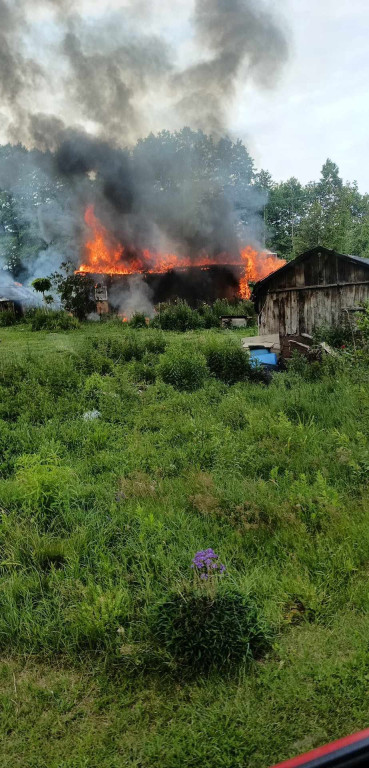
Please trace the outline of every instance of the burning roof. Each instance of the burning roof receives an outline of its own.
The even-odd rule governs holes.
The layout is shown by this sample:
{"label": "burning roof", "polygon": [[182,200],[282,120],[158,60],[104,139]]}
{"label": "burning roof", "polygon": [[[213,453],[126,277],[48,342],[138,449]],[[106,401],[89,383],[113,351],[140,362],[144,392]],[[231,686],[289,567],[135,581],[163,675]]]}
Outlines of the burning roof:
{"label": "burning roof", "polygon": [[210,256],[206,251],[202,250],[190,256],[180,256],[173,253],[163,253],[147,249],[140,249],[123,246],[95,215],[94,207],[90,204],[85,211],[85,221],[87,229],[87,238],[84,248],[82,263],[77,270],[82,273],[97,275],[123,276],[143,274],[148,275],[162,274],[174,270],[183,270],[197,268],[201,270],[207,270],[211,267],[236,267],[235,271],[240,275],[239,284],[239,294],[241,298],[248,299],[251,295],[250,283],[264,278],[286,263],[275,255],[267,251],[260,251],[249,245],[241,248],[236,256],[223,251]]}

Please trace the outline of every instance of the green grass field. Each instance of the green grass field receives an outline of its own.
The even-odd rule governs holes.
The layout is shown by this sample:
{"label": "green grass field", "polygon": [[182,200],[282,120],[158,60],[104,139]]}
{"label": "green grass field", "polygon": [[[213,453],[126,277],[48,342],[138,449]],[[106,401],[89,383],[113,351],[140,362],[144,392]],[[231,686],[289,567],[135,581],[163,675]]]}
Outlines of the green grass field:
{"label": "green grass field", "polygon": [[[0,329],[0,744],[0,768],[179,768],[183,766],[262,768],[369,725],[369,368],[363,360],[346,366],[340,360],[307,369],[296,364],[286,373],[276,375],[270,385],[246,378],[231,384],[234,361],[228,350],[238,347],[244,332],[198,331],[179,334],[148,329],[134,330],[118,325],[89,324],[68,333],[31,332],[26,325]],[[195,552],[212,547],[226,567],[226,574],[200,583],[190,566]],[[204,632],[195,610],[175,618],[166,607],[193,605],[224,606]],[[240,599],[251,628],[263,641],[258,654],[250,643],[242,656],[232,653],[244,637],[236,602]],[[204,666],[209,647],[217,665]],[[92,411],[99,411],[98,419],[83,418]]]}

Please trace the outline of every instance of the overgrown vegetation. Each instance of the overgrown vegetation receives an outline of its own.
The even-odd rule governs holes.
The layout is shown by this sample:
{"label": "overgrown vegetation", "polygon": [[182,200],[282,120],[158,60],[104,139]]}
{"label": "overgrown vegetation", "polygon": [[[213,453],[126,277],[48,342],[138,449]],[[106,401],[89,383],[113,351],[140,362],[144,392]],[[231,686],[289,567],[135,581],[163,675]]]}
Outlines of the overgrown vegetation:
{"label": "overgrown vegetation", "polygon": [[[135,313],[127,324],[131,328],[136,329],[149,327],[158,329],[184,332],[191,330],[221,328],[221,316],[244,315],[250,327],[256,322],[256,316],[253,303],[249,301],[238,301],[218,300],[211,305],[204,304],[195,309],[191,308],[185,301],[179,301],[162,305],[158,308],[154,318],[150,320],[141,313]],[[63,278],[61,274],[54,280],[59,280],[59,286],[64,309],[60,310],[35,307],[29,308],[24,315],[17,316],[13,311],[9,310],[0,313],[0,325],[5,327],[19,323],[29,322],[34,330],[70,330],[78,326],[78,320],[85,320],[88,314],[96,307],[91,298],[91,286],[88,276],[74,275]],[[111,324],[115,322],[121,328],[122,319],[116,315],[101,315],[100,322]],[[71,303],[63,290],[73,291],[73,299]],[[39,280],[40,284],[50,281]]]}
{"label": "overgrown vegetation", "polygon": [[12,310],[7,309],[7,310],[0,311],[0,327],[6,327],[10,326],[15,325],[17,321],[17,317],[14,311]]}
{"label": "overgrown vegetation", "polygon": [[211,305],[207,304],[203,304],[195,309],[191,308],[185,301],[179,300],[177,302],[162,304],[151,325],[155,327],[159,327],[164,330],[179,331],[183,332],[191,330],[219,328],[221,324],[221,316],[227,316],[244,315],[248,320],[250,325],[253,325],[256,320],[256,315],[253,303],[250,301],[242,300],[238,301],[218,300]]}
{"label": "overgrown vegetation", "polygon": [[29,325],[32,331],[67,331],[77,329],[80,324],[77,318],[69,314],[63,310],[54,310],[37,307],[31,307],[25,311],[24,315],[20,314],[17,315],[14,311],[8,310],[0,312],[0,327],[8,327],[18,324],[23,326],[25,324]]}
{"label": "overgrown vegetation", "polygon": [[72,316],[63,310],[48,310],[37,308],[32,308],[26,311],[24,318],[19,318],[19,321],[24,320],[29,323],[30,323],[32,331],[39,331],[43,330],[48,331],[67,331],[75,329],[79,327],[79,323],[78,319]]}
{"label": "overgrown vegetation", "polygon": [[[369,529],[369,375],[366,349],[339,352],[337,357],[317,364],[319,373],[311,377],[305,363],[275,376],[268,386],[249,378],[248,358],[239,347],[240,333],[199,330],[180,335],[149,328],[134,329],[107,323],[82,325],[71,333],[31,333],[29,326],[2,328],[0,379],[0,646],[5,657],[1,672],[3,738],[8,760],[23,765],[106,768],[119,763],[146,768],[175,768],[195,760],[205,765],[251,765],[260,768],[366,725]],[[202,581],[203,572],[192,568],[195,553],[209,559],[210,574],[213,547],[225,569]]]}

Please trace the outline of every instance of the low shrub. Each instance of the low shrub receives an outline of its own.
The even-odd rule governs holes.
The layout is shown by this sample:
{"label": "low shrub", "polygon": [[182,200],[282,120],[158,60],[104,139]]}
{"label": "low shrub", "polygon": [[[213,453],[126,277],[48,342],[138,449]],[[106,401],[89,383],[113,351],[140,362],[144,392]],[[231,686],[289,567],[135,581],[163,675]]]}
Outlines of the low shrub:
{"label": "low shrub", "polygon": [[14,311],[12,310],[2,310],[4,311],[0,311],[0,327],[8,327],[16,324],[17,322],[17,317]]}
{"label": "low shrub", "polygon": [[135,313],[132,317],[129,322],[129,326],[132,328],[146,328],[147,326],[146,316],[142,313]]}
{"label": "low shrub", "polygon": [[150,331],[144,338],[143,341],[145,351],[155,354],[162,354],[166,350],[167,344],[164,334],[161,332]]}
{"label": "low shrub", "polygon": [[152,621],[152,631],[156,642],[171,655],[179,665],[195,672],[207,672],[213,669],[219,670],[248,658],[259,658],[269,649],[271,637],[270,633],[260,620],[256,606],[254,601],[245,597],[236,591],[222,591],[214,595],[198,589],[172,594],[156,607]]}
{"label": "low shrub", "polygon": [[341,358],[324,355],[321,360],[309,360],[303,355],[295,351],[287,362],[287,368],[288,372],[299,376],[306,381],[311,382],[322,380],[325,377],[335,377],[344,364]]}
{"label": "low shrub", "polygon": [[164,330],[179,331],[184,332],[190,330],[194,330],[204,326],[204,323],[199,313],[191,308],[185,301],[179,301],[173,304],[161,305],[160,315],[155,318],[155,326],[159,326]]}
{"label": "low shrub", "polygon": [[314,339],[317,343],[322,342],[326,342],[331,346],[337,348],[348,345],[352,345],[353,339],[358,338],[359,332],[346,318],[340,324],[329,326],[321,326],[314,331]]}
{"label": "low shrub", "polygon": [[44,330],[53,331],[65,331],[74,330],[80,326],[79,320],[62,310],[58,310],[54,311],[41,308],[34,308],[25,312],[25,321],[31,325],[32,331],[40,331]]}
{"label": "low shrub", "polygon": [[228,341],[218,340],[205,345],[204,352],[208,367],[212,375],[228,384],[231,384],[248,379],[253,377],[253,372],[247,352],[239,346]]}
{"label": "low shrub", "polygon": [[159,372],[164,382],[171,385],[180,390],[194,390],[198,389],[203,385],[207,372],[206,362],[204,356],[199,353],[194,353],[177,349],[173,349],[164,355],[159,365]]}
{"label": "low shrub", "polygon": [[249,318],[250,324],[256,322],[256,318],[255,307],[252,301],[248,300],[234,300],[230,301],[226,299],[217,299],[211,307],[213,313],[219,320],[221,316],[232,316],[243,315]]}
{"label": "low shrub", "polygon": [[291,354],[291,358],[287,362],[287,371],[298,376],[307,381],[312,381],[320,379],[323,373],[323,370],[320,362],[316,360],[311,362],[303,355],[296,351]]}
{"label": "low shrub", "polygon": [[218,300],[211,304],[204,303],[199,305],[196,309],[191,308],[186,301],[182,301],[161,305],[160,313],[150,322],[151,327],[160,327],[164,330],[182,331],[181,332],[203,328],[207,329],[220,327],[220,318],[224,315],[232,316],[237,315],[245,315],[253,323],[256,319],[255,310],[252,302],[235,300],[234,301],[222,300]]}
{"label": "low shrub", "polygon": [[141,382],[148,384],[154,383],[156,380],[156,372],[155,367],[149,359],[145,358],[142,362],[139,361],[135,362],[132,370],[133,376],[133,380],[138,383]]}
{"label": "low shrub", "polygon": [[80,351],[76,360],[76,365],[79,370],[88,375],[95,373],[103,375],[109,375],[114,370],[114,363],[110,358],[105,355],[98,349],[94,349],[93,346],[86,345],[84,349]]}
{"label": "low shrub", "polygon": [[92,348],[98,352],[111,360],[115,363],[119,363],[128,362],[134,359],[137,360],[141,360],[144,354],[145,350],[144,344],[138,336],[128,331],[122,338],[95,339],[92,343]]}

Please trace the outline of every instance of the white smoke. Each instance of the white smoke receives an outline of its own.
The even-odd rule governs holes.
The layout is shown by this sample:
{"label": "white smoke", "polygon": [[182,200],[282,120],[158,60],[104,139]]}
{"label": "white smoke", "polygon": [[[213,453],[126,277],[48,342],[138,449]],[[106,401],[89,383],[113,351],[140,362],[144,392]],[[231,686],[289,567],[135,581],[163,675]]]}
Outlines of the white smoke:
{"label": "white smoke", "polygon": [[30,288],[15,281],[9,271],[0,267],[0,298],[4,298],[15,302],[19,302],[23,307],[40,306],[42,305],[42,296]]}
{"label": "white smoke", "polygon": [[109,291],[109,302],[118,312],[129,320],[136,313],[141,313],[150,318],[154,317],[155,312],[152,299],[153,293],[151,289],[147,284],[142,275],[132,275],[128,281],[127,286],[113,285]]}

